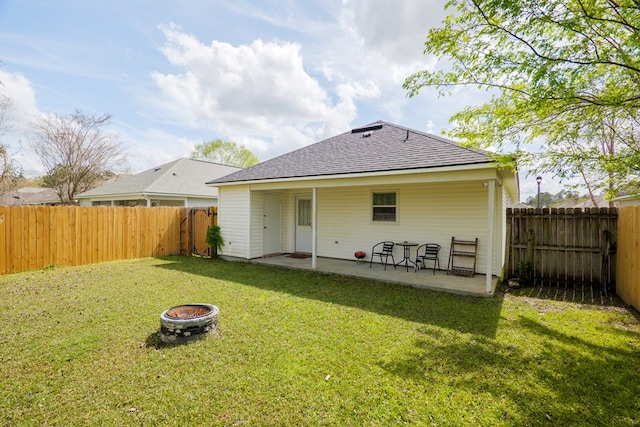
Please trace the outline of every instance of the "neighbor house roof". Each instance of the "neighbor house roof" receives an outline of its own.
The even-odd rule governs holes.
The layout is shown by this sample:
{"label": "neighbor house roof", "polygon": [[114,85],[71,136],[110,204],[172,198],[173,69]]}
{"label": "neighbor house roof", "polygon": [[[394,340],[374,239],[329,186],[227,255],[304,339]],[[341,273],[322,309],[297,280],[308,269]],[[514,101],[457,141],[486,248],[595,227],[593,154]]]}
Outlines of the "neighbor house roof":
{"label": "neighbor house roof", "polygon": [[174,161],[119,180],[85,192],[76,196],[81,199],[100,197],[106,197],[133,194],[160,195],[171,195],[205,197],[217,197],[218,193],[217,189],[206,185],[205,182],[213,177],[217,178],[242,169],[241,168],[204,161],[185,158],[182,158]]}
{"label": "neighbor house roof", "polygon": [[17,190],[6,193],[2,199],[0,199],[0,205],[53,205],[61,203],[60,199],[53,188],[31,187],[24,187]]}
{"label": "neighbor house roof", "polygon": [[[591,197],[585,196],[579,201],[566,201],[557,205],[553,205],[554,208],[591,208],[595,207],[595,206]],[[603,207],[608,206],[609,200],[605,199],[605,195],[594,195],[595,200],[599,207]]]}
{"label": "neighbor house roof", "polygon": [[363,173],[396,171],[431,168],[447,166],[458,166],[487,163],[492,163],[485,151],[465,148],[448,139],[382,121],[378,121],[327,139],[220,178],[210,177],[208,185],[249,181]]}

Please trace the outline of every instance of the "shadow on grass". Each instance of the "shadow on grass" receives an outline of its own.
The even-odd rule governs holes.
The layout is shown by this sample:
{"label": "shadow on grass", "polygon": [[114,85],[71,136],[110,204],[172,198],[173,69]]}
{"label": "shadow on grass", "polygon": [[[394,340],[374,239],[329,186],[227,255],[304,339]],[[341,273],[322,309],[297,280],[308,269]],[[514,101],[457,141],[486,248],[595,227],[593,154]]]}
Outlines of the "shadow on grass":
{"label": "shadow on grass", "polygon": [[169,345],[162,342],[160,338],[160,333],[161,332],[157,331],[148,336],[145,341],[145,347],[150,348],[160,349],[162,348],[169,347]]}
{"label": "shadow on grass", "polygon": [[624,307],[623,301],[612,291],[606,291],[601,287],[597,285],[585,284],[545,284],[543,285],[533,285],[520,287],[515,289],[510,288],[505,291],[517,297],[529,297],[544,300],[549,300],[574,303],[586,305]]}
{"label": "shadow on grass", "polygon": [[234,282],[266,290],[285,293],[298,297],[351,307],[424,324],[431,324],[467,333],[483,335],[489,337],[495,336],[503,299],[455,295],[367,279],[328,274],[304,270],[296,270],[250,263],[219,260],[205,260],[189,257],[167,257],[162,259],[171,262],[162,264],[158,267]]}
{"label": "shadow on grass", "polygon": [[505,421],[519,425],[637,425],[640,421],[640,378],[635,374],[640,355],[640,333],[622,323],[606,330],[609,337],[618,337],[616,344],[604,336],[600,342],[596,336],[590,341],[555,329],[544,320],[544,315],[539,319],[521,315],[500,334],[512,334],[513,339],[497,340],[482,336],[474,336],[467,340],[456,339],[440,330],[428,327],[421,328],[422,338],[416,341],[414,351],[389,362],[378,364],[385,370],[405,379],[430,383],[441,382],[444,377],[451,389],[487,393],[494,399],[511,402],[516,419],[510,420],[506,413]]}
{"label": "shadow on grass", "polygon": [[192,340],[186,341],[170,342],[166,343],[161,340],[160,334],[159,330],[150,334],[145,341],[145,348],[153,348],[158,350],[162,349],[173,348],[182,346],[197,342],[198,340],[212,339],[221,335],[220,331],[216,329],[215,331]]}

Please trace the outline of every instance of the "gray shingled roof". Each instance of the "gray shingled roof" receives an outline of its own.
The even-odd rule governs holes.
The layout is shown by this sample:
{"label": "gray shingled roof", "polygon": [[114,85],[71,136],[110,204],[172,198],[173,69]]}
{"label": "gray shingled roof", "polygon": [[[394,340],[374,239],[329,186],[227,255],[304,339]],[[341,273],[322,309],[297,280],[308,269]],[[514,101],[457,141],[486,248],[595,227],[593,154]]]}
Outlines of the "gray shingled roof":
{"label": "gray shingled roof", "polygon": [[261,180],[294,178],[376,172],[398,171],[449,166],[459,166],[492,162],[485,151],[465,148],[448,139],[381,121],[373,123],[316,143],[220,178],[211,180],[206,184],[228,183]]}
{"label": "gray shingled roof", "polygon": [[111,196],[126,194],[146,194],[213,197],[217,197],[217,189],[208,186],[204,183],[213,177],[218,178],[236,171],[242,170],[241,168],[198,160],[183,158],[174,161],[119,180],[88,191],[76,196],[78,198],[85,198]]}

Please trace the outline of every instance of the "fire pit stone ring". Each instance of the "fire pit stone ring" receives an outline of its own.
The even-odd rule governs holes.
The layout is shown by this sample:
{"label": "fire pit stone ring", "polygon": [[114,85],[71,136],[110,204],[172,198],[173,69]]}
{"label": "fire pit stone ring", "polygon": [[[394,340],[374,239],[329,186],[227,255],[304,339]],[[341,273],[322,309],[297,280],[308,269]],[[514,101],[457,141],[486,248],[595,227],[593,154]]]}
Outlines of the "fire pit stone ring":
{"label": "fire pit stone ring", "polygon": [[196,303],[176,306],[166,310],[160,315],[160,338],[163,343],[186,343],[203,337],[217,329],[219,310],[217,306],[203,303]]}

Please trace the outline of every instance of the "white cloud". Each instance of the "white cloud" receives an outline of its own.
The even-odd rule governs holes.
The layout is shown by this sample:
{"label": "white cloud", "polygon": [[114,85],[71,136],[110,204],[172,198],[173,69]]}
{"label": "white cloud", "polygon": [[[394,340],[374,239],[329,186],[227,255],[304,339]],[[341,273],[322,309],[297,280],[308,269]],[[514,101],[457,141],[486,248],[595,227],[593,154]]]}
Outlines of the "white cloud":
{"label": "white cloud", "polygon": [[30,147],[30,134],[31,124],[41,115],[36,102],[36,93],[30,81],[21,73],[11,73],[0,70],[0,93],[12,99],[12,106],[7,116],[7,123],[10,127],[2,142],[8,145],[11,156],[27,174],[40,174],[43,169],[38,158]]}
{"label": "white cloud", "polygon": [[400,75],[404,75],[404,67],[413,68],[420,62],[425,66],[424,62],[426,57],[422,57],[426,36],[429,29],[440,24],[446,15],[442,0],[433,0],[390,2],[386,0],[351,0],[347,5],[347,22],[353,26],[353,31],[361,38],[363,50],[369,52],[376,52],[397,68],[396,72],[400,71]]}
{"label": "white cloud", "polygon": [[373,81],[359,82],[341,79],[333,86],[333,92],[329,92],[306,70],[299,43],[256,40],[249,44],[237,46],[214,40],[207,46],[175,25],[162,27],[167,42],[162,51],[171,64],[181,69],[181,73],[165,74],[155,72],[151,75],[163,94],[157,103],[179,121],[187,122],[194,127],[220,133],[225,137],[235,135],[236,142],[246,143],[260,158],[281,154],[284,147],[295,148],[347,130],[357,114],[356,100],[379,96],[380,92]]}
{"label": "white cloud", "polygon": [[10,112],[10,118],[16,128],[23,130],[26,124],[39,116],[39,112],[36,102],[36,95],[30,81],[21,73],[11,73],[0,70],[0,93],[12,99],[12,108]]}

